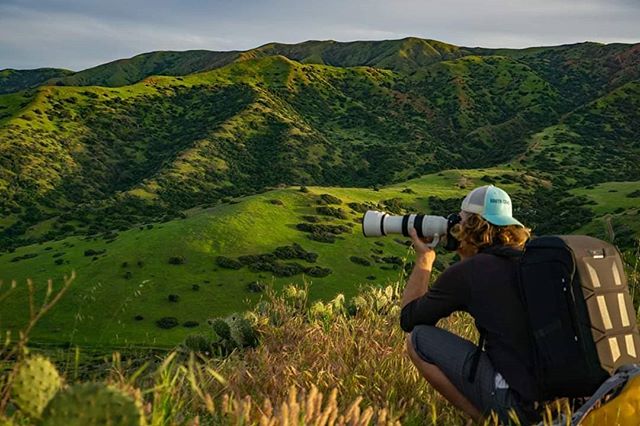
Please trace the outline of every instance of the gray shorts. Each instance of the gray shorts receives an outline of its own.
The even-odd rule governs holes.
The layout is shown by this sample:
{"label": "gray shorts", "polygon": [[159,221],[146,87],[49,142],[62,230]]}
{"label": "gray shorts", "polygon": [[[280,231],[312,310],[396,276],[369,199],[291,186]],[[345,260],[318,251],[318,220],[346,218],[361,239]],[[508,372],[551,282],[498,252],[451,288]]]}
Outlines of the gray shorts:
{"label": "gray shorts", "polygon": [[413,347],[420,358],[431,364],[435,364],[443,372],[456,388],[485,415],[494,410],[503,424],[509,424],[509,411],[512,407],[523,425],[535,420],[531,417],[532,413],[520,406],[518,395],[509,388],[497,387],[496,372],[486,352],[482,351],[473,384],[469,382],[468,377],[473,358],[477,345],[450,332],[434,326],[420,325],[414,327],[410,337]]}

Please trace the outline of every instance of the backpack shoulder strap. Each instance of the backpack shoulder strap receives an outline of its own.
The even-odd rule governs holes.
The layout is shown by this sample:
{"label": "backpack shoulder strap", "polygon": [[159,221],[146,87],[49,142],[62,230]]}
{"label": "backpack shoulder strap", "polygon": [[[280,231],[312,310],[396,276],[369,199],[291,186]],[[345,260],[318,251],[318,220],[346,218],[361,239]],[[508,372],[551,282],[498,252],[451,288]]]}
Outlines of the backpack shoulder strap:
{"label": "backpack shoulder strap", "polygon": [[474,383],[479,362],[483,349],[486,336],[486,330],[483,328],[479,328],[479,337],[478,346],[473,355],[472,363],[469,374],[467,378],[470,383]]}

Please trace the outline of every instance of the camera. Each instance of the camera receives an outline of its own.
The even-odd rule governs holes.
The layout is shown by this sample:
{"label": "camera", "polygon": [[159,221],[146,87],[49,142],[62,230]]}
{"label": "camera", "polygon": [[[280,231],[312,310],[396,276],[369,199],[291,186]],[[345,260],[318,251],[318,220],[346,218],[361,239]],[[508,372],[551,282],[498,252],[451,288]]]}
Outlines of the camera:
{"label": "camera", "polygon": [[362,221],[362,232],[365,237],[372,237],[385,236],[389,234],[401,234],[409,238],[408,230],[415,227],[418,237],[432,238],[432,242],[427,245],[434,247],[441,243],[446,250],[453,251],[458,248],[459,242],[451,234],[451,228],[462,220],[458,213],[451,213],[446,217],[431,215],[420,214],[392,215],[385,212],[373,210],[369,210],[365,212]]}

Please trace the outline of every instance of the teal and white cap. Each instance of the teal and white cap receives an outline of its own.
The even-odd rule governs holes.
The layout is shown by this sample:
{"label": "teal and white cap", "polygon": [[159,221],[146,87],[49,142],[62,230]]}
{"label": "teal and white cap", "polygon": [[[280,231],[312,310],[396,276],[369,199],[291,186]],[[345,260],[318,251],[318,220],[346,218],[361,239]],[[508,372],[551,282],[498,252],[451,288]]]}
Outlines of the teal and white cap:
{"label": "teal and white cap", "polygon": [[512,204],[509,195],[503,190],[492,185],[487,185],[473,189],[462,201],[461,210],[478,214],[490,223],[499,226],[516,225],[525,226],[512,216]]}

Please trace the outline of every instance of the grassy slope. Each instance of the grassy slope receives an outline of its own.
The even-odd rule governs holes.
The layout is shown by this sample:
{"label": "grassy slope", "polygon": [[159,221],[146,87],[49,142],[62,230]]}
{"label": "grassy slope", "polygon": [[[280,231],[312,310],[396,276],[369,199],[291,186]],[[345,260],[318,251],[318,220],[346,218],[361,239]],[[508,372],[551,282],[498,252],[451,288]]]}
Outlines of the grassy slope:
{"label": "grassy slope", "polygon": [[[504,174],[504,169],[446,171],[439,175],[429,175],[376,191],[364,189],[310,187],[310,194],[301,193],[294,187],[241,198],[237,204],[225,204],[209,209],[191,211],[187,219],[166,222],[151,229],[133,229],[122,233],[111,243],[74,237],[41,245],[28,246],[0,256],[0,271],[4,280],[17,279],[21,288],[0,315],[3,327],[13,328],[25,313],[25,278],[30,277],[41,287],[49,276],[59,282],[62,275],[76,269],[78,277],[71,291],[34,333],[37,340],[99,345],[121,345],[129,343],[152,345],[172,345],[191,330],[181,327],[170,330],[159,330],[153,322],[162,316],[177,316],[180,321],[196,320],[202,323],[208,318],[245,308],[244,299],[257,300],[244,286],[254,280],[272,282],[270,273],[251,273],[246,267],[238,271],[219,268],[214,261],[216,255],[235,256],[270,252],[276,247],[297,241],[306,249],[319,254],[317,265],[331,268],[334,272],[325,278],[307,277],[312,282],[311,297],[328,299],[338,293],[354,295],[360,283],[371,282],[365,278],[374,274],[377,284],[398,278],[399,270],[382,270],[379,263],[366,268],[348,260],[348,256],[368,257],[376,239],[362,238],[360,224],[355,224],[351,232],[333,244],[312,241],[294,227],[302,214],[314,214],[314,194],[329,193],[347,202],[379,201],[399,196],[417,211],[428,209],[426,198],[431,195],[443,198],[462,197],[466,191],[457,185],[481,184],[480,177]],[[383,238],[385,255],[407,256],[407,248],[389,238]],[[299,275],[291,278],[274,278],[273,283],[277,286],[290,282],[302,283],[303,277]],[[185,265],[168,265],[168,257],[182,254],[187,260]],[[108,251],[95,260],[82,254],[88,249]],[[54,266],[54,255],[62,252],[67,264]],[[28,253],[38,253],[37,257],[16,262],[10,260]],[[181,295],[178,305],[167,302],[167,294]],[[267,201],[275,198],[284,202],[284,206],[273,205]],[[407,187],[413,188],[417,195],[400,192]],[[138,313],[146,318],[139,322],[132,320]],[[126,271],[132,271],[132,279],[123,278]],[[200,284],[200,291],[190,290],[193,284]],[[351,214],[352,219],[360,219],[361,213]],[[502,185],[508,190],[515,190],[514,185]],[[145,262],[141,268],[135,264],[138,260]],[[122,262],[128,262],[130,266],[123,269]],[[345,222],[334,218],[333,223]]]}

